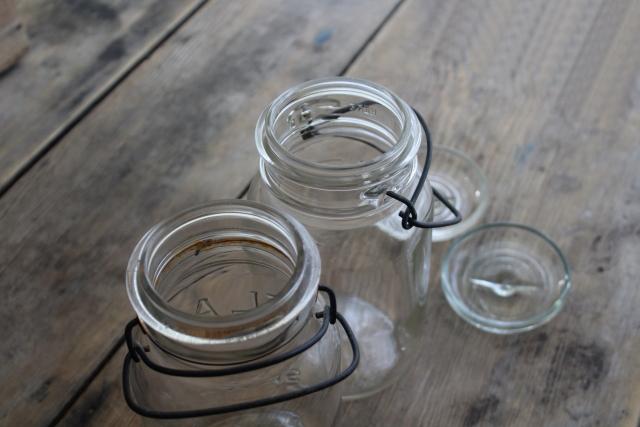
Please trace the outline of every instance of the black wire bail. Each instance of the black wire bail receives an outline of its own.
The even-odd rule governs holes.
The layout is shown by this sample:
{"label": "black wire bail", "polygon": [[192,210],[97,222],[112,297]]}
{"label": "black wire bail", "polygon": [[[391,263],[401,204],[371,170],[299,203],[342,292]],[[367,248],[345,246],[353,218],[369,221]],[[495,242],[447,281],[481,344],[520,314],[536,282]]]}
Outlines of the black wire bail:
{"label": "black wire bail", "polygon": [[432,144],[430,132],[425,120],[422,116],[416,109],[412,108],[418,119],[425,134],[427,147],[427,153],[420,178],[416,187],[410,199],[392,191],[387,191],[386,194],[390,197],[403,203],[407,208],[398,214],[402,219],[402,226],[406,231],[413,227],[424,228],[437,228],[449,226],[461,222],[462,218],[460,213],[449,201],[449,200],[434,188],[432,188],[434,196],[450,210],[455,217],[448,220],[437,222],[423,222],[418,220],[418,215],[414,205],[422,190],[426,181],[432,158]]}
{"label": "black wire bail", "polygon": [[[297,347],[273,357],[256,362],[233,367],[214,370],[184,370],[170,368],[156,364],[146,355],[146,351],[140,346],[134,343],[133,334],[133,328],[141,326],[138,317],[132,320],[125,326],[125,340],[128,350],[124,360],[122,375],[123,394],[128,405],[134,412],[146,417],[160,419],[179,419],[217,415],[256,408],[286,401],[304,396],[325,389],[342,381],[351,375],[358,366],[360,358],[359,348],[355,335],[345,318],[338,312],[335,294],[329,287],[320,285],[318,290],[329,295],[329,303],[322,312],[315,313],[315,317],[324,319],[320,328],[309,340]],[[137,363],[141,361],[149,368],[155,371],[169,376],[199,378],[221,377],[249,372],[275,365],[298,355],[307,350],[321,340],[328,330],[330,324],[334,324],[338,320],[349,339],[352,353],[352,360],[349,366],[334,377],[313,385],[289,392],[252,401],[201,409],[177,411],[159,411],[141,406],[133,396],[130,384],[130,371],[131,363]]]}
{"label": "black wire bail", "polygon": [[[434,188],[431,189],[435,197],[451,211],[454,217],[448,220],[437,222],[423,222],[418,220],[418,215],[415,204],[423,188],[426,181],[432,158],[432,144],[430,132],[425,120],[419,112],[412,107],[413,112],[415,113],[426,136],[427,153],[422,172],[417,185],[410,199],[392,191],[386,191],[386,195],[402,203],[406,206],[405,210],[398,215],[402,218],[402,225],[403,229],[408,230],[413,227],[424,228],[437,228],[444,227],[456,224],[462,221],[462,217],[459,211],[451,204],[447,198]],[[370,100],[366,100],[361,102],[349,105],[333,110],[330,114],[326,114],[318,117],[317,119],[328,120],[326,121],[339,119],[341,115],[367,107],[376,103]],[[318,130],[312,123],[314,119],[310,119],[306,127],[300,131],[301,137],[306,140],[318,134]]]}

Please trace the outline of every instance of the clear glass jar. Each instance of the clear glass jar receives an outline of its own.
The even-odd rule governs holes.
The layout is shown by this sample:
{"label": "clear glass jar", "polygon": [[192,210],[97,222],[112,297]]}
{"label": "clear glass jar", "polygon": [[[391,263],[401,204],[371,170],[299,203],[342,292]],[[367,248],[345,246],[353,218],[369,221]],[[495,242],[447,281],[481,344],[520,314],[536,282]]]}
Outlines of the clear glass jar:
{"label": "clear glass jar", "polygon": [[[311,237],[295,219],[253,202],[232,200],[219,202],[184,212],[155,226],[141,239],[130,258],[127,274],[127,293],[143,329],[128,328],[127,343],[130,347],[123,371],[125,396],[132,409],[144,413],[137,406],[164,413],[230,405],[282,395],[320,383],[339,374],[341,365],[340,336],[336,326],[313,314],[323,312],[326,302],[318,292],[320,273],[320,257]],[[231,413],[170,421],[170,425],[209,426],[331,426],[339,405],[341,393],[339,386],[332,386],[297,399]],[[279,363],[246,372],[239,372],[247,366],[280,357],[314,337],[323,326],[329,325],[319,341],[303,352]],[[168,375],[150,368],[151,363],[180,371],[209,371],[237,369],[239,373],[217,377],[195,378]],[[133,348],[150,361],[139,364]],[[154,426],[159,420],[147,419]]]}
{"label": "clear glass jar", "polygon": [[[289,213],[303,223],[318,245],[323,265],[321,281],[337,291],[339,307],[356,334],[362,353],[359,369],[345,384],[345,400],[365,397],[382,389],[399,376],[417,354],[416,339],[423,332],[431,250],[431,231],[422,229],[404,229],[398,214],[405,206],[387,195],[388,191],[404,194],[411,194],[418,185],[420,170],[417,154],[424,136],[420,122],[410,106],[387,89],[367,81],[343,78],[330,78],[303,83],[284,92],[267,107],[258,120],[255,136],[260,158],[259,173],[252,182],[247,197]],[[419,219],[430,219],[432,208],[432,191],[427,181],[415,204]]]}

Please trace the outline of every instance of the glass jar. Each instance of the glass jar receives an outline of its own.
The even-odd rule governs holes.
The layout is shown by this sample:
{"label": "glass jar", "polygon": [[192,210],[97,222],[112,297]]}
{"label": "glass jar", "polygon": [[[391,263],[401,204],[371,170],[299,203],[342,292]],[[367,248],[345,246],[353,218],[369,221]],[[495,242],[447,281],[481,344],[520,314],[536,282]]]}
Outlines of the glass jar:
{"label": "glass jar", "polygon": [[[341,311],[353,329],[360,345],[362,356],[358,370],[345,384],[345,400],[365,397],[382,389],[399,376],[417,353],[416,342],[425,325],[425,306],[429,277],[431,246],[431,230],[405,227],[398,214],[405,206],[388,193],[410,194],[419,187],[420,169],[417,154],[424,137],[421,119],[408,104],[388,90],[371,82],[345,78],[330,78],[307,82],[288,90],[275,99],[260,116],[255,133],[260,159],[259,172],[252,182],[247,197],[293,215],[307,228],[318,246],[323,264],[321,281],[336,290]],[[432,210],[432,190],[426,181],[414,203],[418,219],[430,219]]]}
{"label": "glass jar", "polygon": [[357,345],[353,350],[354,360],[347,370],[341,371],[340,336],[334,322],[343,318],[336,313],[333,298],[329,307],[319,292],[320,258],[316,247],[308,233],[295,219],[253,202],[233,200],[219,202],[184,212],[155,226],[141,239],[130,258],[127,274],[127,293],[138,318],[128,324],[125,336],[129,350],[123,369],[124,396],[131,408],[155,424],[154,418],[173,419],[178,425],[237,426],[331,426],[339,404],[341,392],[336,384],[351,373],[357,363]]}

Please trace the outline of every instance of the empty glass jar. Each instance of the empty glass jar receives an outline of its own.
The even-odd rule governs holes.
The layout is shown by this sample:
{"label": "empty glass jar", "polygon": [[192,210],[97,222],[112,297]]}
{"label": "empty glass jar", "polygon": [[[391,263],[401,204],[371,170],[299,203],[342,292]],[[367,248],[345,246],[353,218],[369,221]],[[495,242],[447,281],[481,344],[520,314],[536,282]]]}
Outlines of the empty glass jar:
{"label": "empty glass jar", "polygon": [[[419,119],[409,105],[388,90],[371,82],[344,78],[330,78],[303,83],[284,92],[267,107],[258,120],[255,136],[260,156],[259,174],[253,180],[247,197],[289,213],[303,223],[317,243],[323,263],[321,282],[336,290],[340,309],[353,329],[360,345],[362,356],[358,370],[345,384],[345,399],[363,397],[379,391],[400,375],[417,352],[416,340],[423,330],[425,313],[424,308],[429,276],[431,245],[431,231],[417,228],[405,229],[398,214],[405,206],[386,193],[411,194],[418,185],[421,172],[417,156],[424,135]],[[431,218],[432,192],[427,181],[415,203],[419,219]]]}
{"label": "empty glass jar", "polygon": [[126,334],[129,351],[123,367],[123,386],[126,399],[132,409],[149,418],[174,419],[179,425],[236,426],[331,426],[342,394],[336,384],[351,373],[357,363],[357,346],[353,350],[353,361],[346,370],[341,370],[340,336],[334,321],[343,319],[318,291],[321,268],[318,250],[306,230],[295,219],[253,202],[232,200],[219,202],[184,212],[153,227],[140,241],[131,256],[127,272],[127,292],[138,318],[128,325]]}

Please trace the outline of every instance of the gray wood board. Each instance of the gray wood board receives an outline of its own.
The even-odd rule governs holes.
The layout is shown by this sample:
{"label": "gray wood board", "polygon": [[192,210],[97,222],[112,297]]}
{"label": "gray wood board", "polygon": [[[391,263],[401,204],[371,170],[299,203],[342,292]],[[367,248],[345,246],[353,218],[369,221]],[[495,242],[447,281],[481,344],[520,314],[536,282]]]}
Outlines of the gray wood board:
{"label": "gray wood board", "polygon": [[[344,406],[337,422],[341,426],[421,425],[426,426],[529,426],[637,425],[640,410],[638,318],[639,293],[637,289],[640,207],[638,174],[640,118],[640,48],[635,41],[640,23],[640,6],[635,2],[560,2],[514,3],[506,1],[481,2],[406,1],[350,69],[349,75],[371,79],[388,86],[423,112],[430,123],[436,143],[462,149],[476,159],[486,172],[492,188],[491,207],[485,221],[521,221],[546,231],[564,250],[573,268],[574,287],[564,311],[549,324],[529,333],[507,337],[481,333],[456,316],[447,305],[439,285],[439,264],[447,243],[434,245],[433,269],[427,309],[429,314],[417,364],[394,387],[376,397]],[[67,423],[86,422],[95,425],[140,424],[140,419],[127,410],[120,393],[121,352],[115,355],[70,413]]]}
{"label": "gray wood board", "polygon": [[491,204],[485,222],[514,221],[536,226],[554,239],[565,252],[572,267],[574,285],[565,308],[555,320],[533,332],[511,337],[495,336],[478,331],[456,316],[447,304],[440,288],[438,263],[448,244],[435,244],[433,273],[427,310],[429,315],[418,364],[391,390],[369,401],[345,407],[340,426],[397,425],[462,426],[636,426],[640,415],[640,327],[638,278],[640,270],[640,177],[637,166],[640,159],[640,45],[636,42],[640,26],[640,3],[631,1],[512,2],[499,0],[479,2],[407,1],[351,69],[352,75],[377,81],[391,88],[425,114],[438,144],[459,148],[473,157],[487,174],[492,189]]}
{"label": "gray wood board", "polygon": [[363,1],[347,2],[280,1],[276,2],[211,2],[202,9],[115,90],[0,199],[0,272],[0,283],[6,299],[0,310],[1,323],[7,326],[0,348],[0,424],[42,424],[52,419],[106,357],[122,334],[125,322],[133,316],[124,290],[124,271],[129,254],[144,231],[160,219],[187,207],[218,198],[237,196],[255,171],[257,155],[252,136],[257,116],[271,98],[296,82],[341,72],[394,6],[393,0],[373,3]]}
{"label": "gray wood board", "polygon": [[147,50],[166,28],[198,4],[197,0],[173,1],[145,0],[132,2],[121,0],[102,1],[96,0],[25,0],[19,2],[17,14],[26,31],[29,41],[28,51],[15,66],[0,75],[0,193],[12,183],[57,137],[71,123],[120,75],[128,69],[140,54]]}

